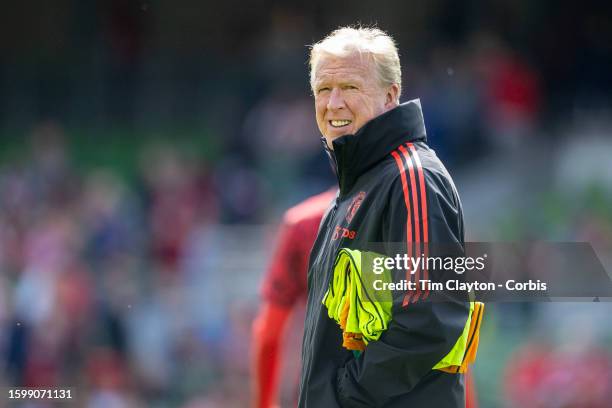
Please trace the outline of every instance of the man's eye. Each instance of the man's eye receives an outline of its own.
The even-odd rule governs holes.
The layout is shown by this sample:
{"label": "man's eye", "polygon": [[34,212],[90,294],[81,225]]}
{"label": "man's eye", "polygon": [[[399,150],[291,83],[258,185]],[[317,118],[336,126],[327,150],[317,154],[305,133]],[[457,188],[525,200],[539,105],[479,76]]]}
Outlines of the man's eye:
{"label": "man's eye", "polygon": [[328,87],[322,87],[317,90],[317,93],[320,94],[320,93],[329,91],[331,89]]}

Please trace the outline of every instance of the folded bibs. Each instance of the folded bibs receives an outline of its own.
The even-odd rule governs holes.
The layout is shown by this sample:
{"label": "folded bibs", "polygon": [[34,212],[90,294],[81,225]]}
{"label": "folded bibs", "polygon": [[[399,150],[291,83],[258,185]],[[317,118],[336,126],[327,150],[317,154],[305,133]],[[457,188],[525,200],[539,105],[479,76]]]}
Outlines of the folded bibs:
{"label": "folded bibs", "polygon": [[[391,294],[387,292],[375,291],[372,287],[371,283],[374,277],[385,282],[391,282],[391,276],[388,270],[371,277],[371,260],[381,255],[370,252],[363,252],[345,248],[340,250],[335,262],[332,280],[322,302],[327,308],[329,317],[333,319],[339,324],[343,334],[343,347],[352,350],[363,351],[370,341],[378,340],[383,331],[387,329],[392,316],[392,307]],[[363,275],[365,265],[370,265],[367,277]]]}
{"label": "folded bibs", "polygon": [[[390,270],[373,272],[374,259],[381,258],[381,254],[344,248],[339,251],[335,261],[332,280],[322,302],[326,306],[329,317],[338,323],[342,331],[344,348],[355,351],[364,351],[369,342],[378,340],[392,320],[392,293],[388,290],[379,290],[375,288],[390,287],[386,284],[393,282]],[[470,302],[470,310],[462,333],[449,353],[445,356],[432,368],[450,373],[465,373],[468,365],[475,361],[478,345],[480,328],[484,311],[484,304],[480,302]]]}
{"label": "folded bibs", "polygon": [[470,312],[462,333],[451,351],[437,364],[433,368],[450,373],[466,373],[469,364],[475,362],[479,341],[479,333],[484,311],[484,304],[480,302],[470,302]]}

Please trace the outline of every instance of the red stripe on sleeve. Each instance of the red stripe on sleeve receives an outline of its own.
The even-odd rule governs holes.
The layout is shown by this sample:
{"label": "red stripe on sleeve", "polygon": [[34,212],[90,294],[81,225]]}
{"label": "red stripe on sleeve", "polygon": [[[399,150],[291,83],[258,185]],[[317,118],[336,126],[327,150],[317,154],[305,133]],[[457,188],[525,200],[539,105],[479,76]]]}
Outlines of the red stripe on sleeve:
{"label": "red stripe on sleeve", "polygon": [[[411,257],[412,255],[412,241],[413,243],[412,234],[411,209],[409,197],[407,179],[405,173],[405,166],[399,154],[395,150],[391,154],[395,160],[400,174],[403,190],[404,201],[407,209],[406,235],[408,256]],[[412,292],[405,295],[403,306],[406,306],[409,302]],[[410,281],[412,277],[407,270],[406,280]]]}
{"label": "red stripe on sleeve", "polygon": [[[426,187],[424,179],[424,175],[421,161],[418,152],[412,143],[409,143],[408,146],[411,152],[416,165],[418,174],[420,191],[421,210],[423,226],[423,232],[424,254],[426,260],[428,256],[428,217],[427,206]],[[428,278],[428,271],[426,265],[423,271],[423,277],[426,281]],[[427,289],[423,298],[425,300],[428,296],[429,292]]]}
{"label": "red stripe on sleeve", "polygon": [[[414,239],[416,252],[415,257],[420,257],[422,253],[421,240],[420,222],[417,193],[417,185],[415,176],[414,165],[408,152],[402,145],[398,148],[404,156],[409,171],[411,187],[412,206],[414,217],[413,216],[415,228]],[[414,304],[419,298],[421,292],[420,285],[420,267],[416,266],[414,275],[416,284],[416,296],[411,299]]]}

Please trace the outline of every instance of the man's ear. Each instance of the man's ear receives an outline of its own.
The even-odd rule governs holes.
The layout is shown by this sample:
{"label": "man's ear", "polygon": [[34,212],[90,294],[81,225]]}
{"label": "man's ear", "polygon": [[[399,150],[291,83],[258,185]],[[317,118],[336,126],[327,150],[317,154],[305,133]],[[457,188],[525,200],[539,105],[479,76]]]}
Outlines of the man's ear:
{"label": "man's ear", "polygon": [[393,108],[399,105],[399,94],[400,90],[398,84],[392,84],[391,86],[387,88],[387,90],[385,102],[385,106],[389,109]]}

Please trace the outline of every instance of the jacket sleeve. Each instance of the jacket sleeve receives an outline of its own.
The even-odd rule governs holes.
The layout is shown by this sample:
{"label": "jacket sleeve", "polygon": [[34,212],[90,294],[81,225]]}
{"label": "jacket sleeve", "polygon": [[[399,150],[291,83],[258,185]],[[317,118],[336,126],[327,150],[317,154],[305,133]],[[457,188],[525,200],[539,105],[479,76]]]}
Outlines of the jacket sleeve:
{"label": "jacket sleeve", "polygon": [[[381,407],[392,398],[410,392],[419,382],[453,347],[462,332],[469,313],[469,303],[457,299],[440,302],[418,300],[405,306],[394,298],[393,316],[388,328],[378,340],[370,343],[360,357],[351,359],[338,370],[336,381],[338,399],[342,407]],[[391,188],[389,205],[385,209],[382,234],[384,242],[402,243],[408,246],[418,239],[421,243],[427,241],[430,245],[440,243],[463,247],[463,224],[460,203],[451,181],[443,174],[436,174],[426,171],[420,180],[417,175],[415,185],[410,184],[410,178],[395,180]],[[415,216],[415,206],[425,217]],[[419,198],[425,198],[422,206]]]}

